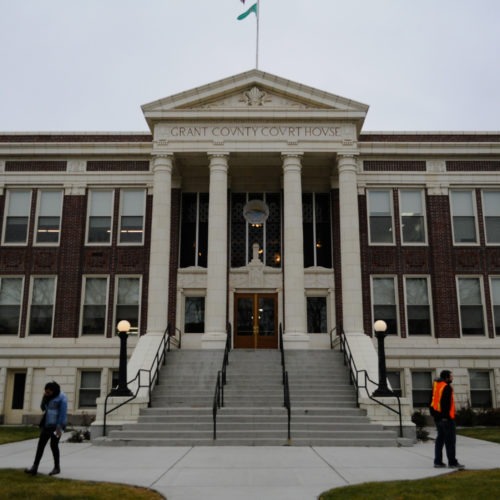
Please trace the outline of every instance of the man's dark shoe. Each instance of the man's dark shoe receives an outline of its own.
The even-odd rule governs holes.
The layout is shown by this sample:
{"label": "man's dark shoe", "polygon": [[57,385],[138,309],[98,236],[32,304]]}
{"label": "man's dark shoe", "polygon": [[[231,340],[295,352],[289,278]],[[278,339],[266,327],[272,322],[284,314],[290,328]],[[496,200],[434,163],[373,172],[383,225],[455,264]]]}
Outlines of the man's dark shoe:
{"label": "man's dark shoe", "polygon": [[33,476],[37,475],[37,468],[35,467],[28,468],[27,467],[24,471],[25,473]]}
{"label": "man's dark shoe", "polygon": [[444,463],[436,463],[438,464],[434,464],[434,468],[445,468],[446,466],[446,464]]}
{"label": "man's dark shoe", "polygon": [[56,475],[60,473],[60,468],[58,467],[54,467],[52,471],[50,473],[49,471],[49,476],[51,476]]}
{"label": "man's dark shoe", "polygon": [[465,465],[461,464],[457,462],[457,463],[449,465],[449,468],[457,469],[461,470],[465,468]]}

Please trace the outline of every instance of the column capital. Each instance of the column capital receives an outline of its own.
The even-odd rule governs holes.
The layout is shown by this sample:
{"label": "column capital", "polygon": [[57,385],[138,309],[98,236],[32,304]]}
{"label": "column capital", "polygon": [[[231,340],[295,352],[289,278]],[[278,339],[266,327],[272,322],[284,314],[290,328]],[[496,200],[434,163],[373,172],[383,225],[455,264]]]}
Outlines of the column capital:
{"label": "column capital", "polygon": [[170,153],[164,153],[160,154],[153,154],[153,172],[162,171],[167,171],[172,172],[174,159],[174,155]]}
{"label": "column capital", "polygon": [[344,171],[352,171],[357,173],[358,169],[357,155],[352,153],[348,153],[344,154],[337,154],[337,167],[340,173]]}

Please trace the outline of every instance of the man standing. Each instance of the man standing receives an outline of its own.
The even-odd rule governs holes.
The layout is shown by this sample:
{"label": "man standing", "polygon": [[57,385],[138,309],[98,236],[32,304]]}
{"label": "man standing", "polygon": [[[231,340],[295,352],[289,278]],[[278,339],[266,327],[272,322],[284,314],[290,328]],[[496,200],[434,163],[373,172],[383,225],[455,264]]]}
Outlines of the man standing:
{"label": "man standing", "polygon": [[451,385],[453,378],[452,372],[448,370],[443,370],[440,374],[440,378],[434,381],[432,399],[430,407],[431,414],[434,418],[437,430],[437,435],[435,443],[434,468],[441,468],[447,466],[443,462],[443,446],[445,447],[449,468],[462,469],[466,466],[459,463],[456,457],[456,435],[454,394]]}
{"label": "man standing", "polygon": [[37,472],[46,444],[50,439],[50,445],[54,460],[54,468],[48,475],[55,475],[60,473],[60,454],[58,444],[67,422],[67,399],[65,394],[61,391],[60,386],[53,381],[46,384],[41,404],[41,408],[44,412],[40,425],[41,430],[33,466],[29,469],[25,469],[25,472],[34,476]]}

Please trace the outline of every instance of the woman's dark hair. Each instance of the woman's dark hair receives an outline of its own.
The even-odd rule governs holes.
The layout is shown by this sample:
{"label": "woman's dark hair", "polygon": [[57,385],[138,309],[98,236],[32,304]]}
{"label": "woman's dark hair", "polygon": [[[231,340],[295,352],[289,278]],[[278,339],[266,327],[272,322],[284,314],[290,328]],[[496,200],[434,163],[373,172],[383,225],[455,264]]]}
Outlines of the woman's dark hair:
{"label": "woman's dark hair", "polygon": [[54,397],[59,395],[61,391],[60,387],[58,383],[54,381],[53,381],[46,383],[45,387],[46,391],[48,389],[52,392]]}

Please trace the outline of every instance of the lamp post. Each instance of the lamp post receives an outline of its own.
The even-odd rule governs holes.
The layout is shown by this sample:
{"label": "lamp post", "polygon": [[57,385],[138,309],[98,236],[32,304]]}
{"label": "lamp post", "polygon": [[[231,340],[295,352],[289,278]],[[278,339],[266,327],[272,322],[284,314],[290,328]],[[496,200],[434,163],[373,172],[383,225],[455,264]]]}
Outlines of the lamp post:
{"label": "lamp post", "polygon": [[127,340],[131,325],[127,320],[122,320],[117,324],[118,335],[120,339],[120,350],[119,371],[118,386],[112,389],[111,394],[113,396],[132,396],[132,393],[127,385]]}
{"label": "lamp post", "polygon": [[384,340],[386,336],[387,325],[385,321],[381,320],[377,320],[373,325],[378,344],[378,372],[379,377],[378,384],[378,388],[373,392],[372,396],[385,397],[394,396],[393,392],[388,388],[387,383],[385,352]]}

